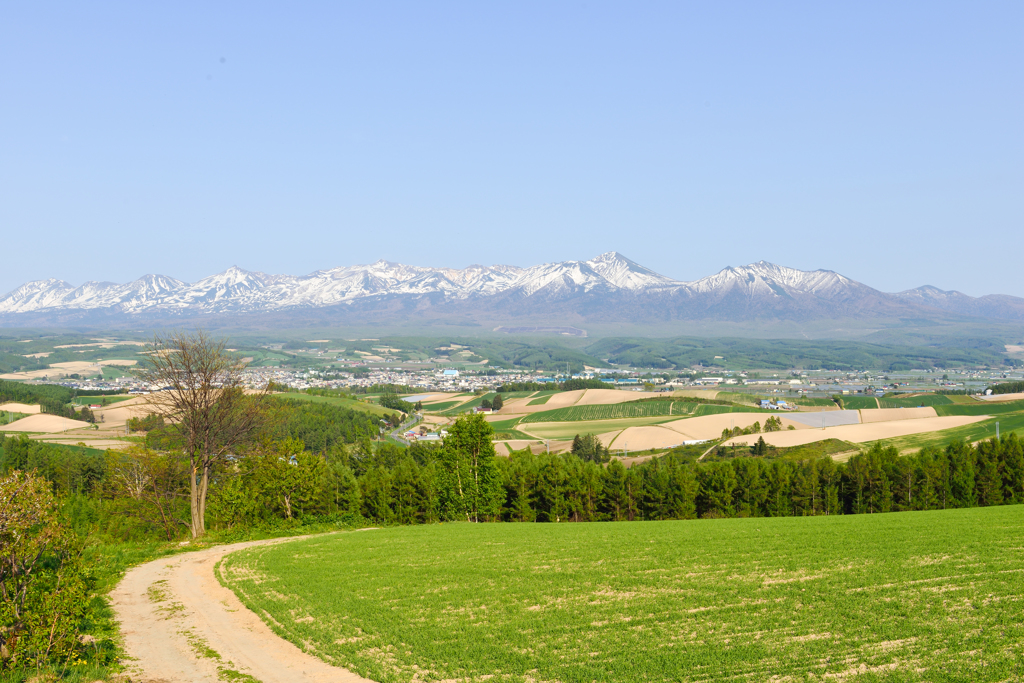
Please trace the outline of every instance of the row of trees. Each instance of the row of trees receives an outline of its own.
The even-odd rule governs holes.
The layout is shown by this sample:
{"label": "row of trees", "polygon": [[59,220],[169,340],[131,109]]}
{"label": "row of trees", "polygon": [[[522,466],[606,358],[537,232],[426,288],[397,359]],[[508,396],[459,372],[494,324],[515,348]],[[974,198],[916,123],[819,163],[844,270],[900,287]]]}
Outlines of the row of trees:
{"label": "row of trees", "polygon": [[[1016,435],[972,445],[955,441],[943,449],[927,448],[913,456],[899,457],[897,449],[878,446],[841,464],[827,458],[802,461],[742,457],[720,462],[696,463],[690,455],[679,451],[626,468],[617,459],[602,465],[602,457],[583,457],[588,437],[578,439],[578,454],[534,454],[527,450],[497,458],[490,442],[490,426],[480,415],[459,417],[442,446],[402,449],[389,444],[353,444],[326,454],[310,452],[301,441],[289,438],[261,443],[220,470],[212,480],[208,511],[212,526],[226,528],[326,516],[362,517],[377,523],[414,524],[448,520],[543,522],[688,519],[695,518],[855,514],[984,506],[1024,502],[1024,448]],[[6,445],[4,465],[34,466],[61,490],[79,487],[115,506],[122,517],[170,540],[187,528],[187,461],[183,456],[144,449],[110,454],[100,468],[30,459],[33,445]]]}

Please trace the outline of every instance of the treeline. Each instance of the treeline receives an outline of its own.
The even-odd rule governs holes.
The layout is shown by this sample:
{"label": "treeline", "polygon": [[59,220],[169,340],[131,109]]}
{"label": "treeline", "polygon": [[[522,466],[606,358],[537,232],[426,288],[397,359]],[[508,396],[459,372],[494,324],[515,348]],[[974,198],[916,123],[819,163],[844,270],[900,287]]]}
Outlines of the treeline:
{"label": "treeline", "polygon": [[776,340],[729,338],[714,339],[678,337],[670,339],[604,338],[585,348],[586,352],[597,358],[607,358],[612,364],[680,370],[698,366],[717,367],[727,364],[729,368],[833,370],[861,370],[902,371],[918,368],[993,365],[1003,362],[1003,346],[989,342],[961,343],[949,346],[920,346],[839,341]]}
{"label": "treeline", "polygon": [[993,394],[999,394],[1020,393],[1024,392],[1024,381],[1016,381],[1014,382],[1009,382],[993,385],[989,387]]}
{"label": "treeline", "polygon": [[[383,419],[377,415],[330,404],[272,397],[267,402],[269,415],[262,429],[254,437],[254,441],[261,442],[290,439],[302,442],[306,450],[318,453],[324,457],[343,449],[345,444],[351,444],[378,437],[381,430],[380,420],[384,419],[390,426],[398,426],[402,422],[400,413],[387,414]],[[149,448],[165,451],[180,448],[175,425],[164,425],[162,419],[152,416],[129,421],[129,428],[133,431],[146,431],[146,444]]]}
{"label": "treeline", "polygon": [[411,524],[466,519],[467,509],[480,521],[535,522],[650,520],[735,517],[827,515],[972,507],[1024,502],[1024,458],[1021,441],[1012,435],[999,441],[984,442],[975,448],[958,441],[943,449],[928,448],[913,456],[899,458],[896,449],[879,446],[840,465],[829,458],[797,462],[751,458],[695,464],[673,454],[627,468],[615,459],[605,466],[570,453],[553,455],[518,452],[480,468],[485,484],[469,505],[458,504],[450,455],[444,448],[421,450],[415,455],[395,449],[391,466],[381,457],[364,460],[359,474],[350,461],[318,459],[293,443],[278,452],[295,454],[288,469],[269,477],[258,465],[214,495],[210,506],[219,523],[228,525],[253,523],[275,517],[345,513],[383,524]]}
{"label": "treeline", "polygon": [[[489,443],[489,425],[479,416],[459,418],[442,446],[416,445],[408,449],[363,438],[355,443],[333,445],[321,451],[291,436],[258,444],[217,475],[211,486],[210,521],[214,529],[340,516],[383,524],[415,524],[449,520],[565,522],[853,514],[985,506],[1024,502],[1024,443],[1014,434],[972,446],[960,440],[942,449],[929,447],[912,456],[900,457],[896,448],[878,446],[841,464],[828,457],[803,461],[740,457],[723,461],[699,462],[683,450],[627,467],[617,460],[602,464],[609,456],[596,440],[581,437],[574,446],[578,454],[534,454],[527,450],[498,458]],[[151,452],[109,454],[103,462],[85,455],[61,456],[27,439],[6,441],[2,467],[36,469],[62,492],[93,492],[124,512],[108,526],[123,533],[142,527],[172,539],[185,530],[187,475],[173,455]],[[119,467],[136,472],[150,468],[150,481],[164,481],[169,494],[149,500],[116,494]]]}
{"label": "treeline", "polygon": [[75,419],[77,414],[70,404],[75,393],[72,389],[58,385],[28,385],[12,381],[0,380],[0,402],[13,402],[40,405],[40,412]]}

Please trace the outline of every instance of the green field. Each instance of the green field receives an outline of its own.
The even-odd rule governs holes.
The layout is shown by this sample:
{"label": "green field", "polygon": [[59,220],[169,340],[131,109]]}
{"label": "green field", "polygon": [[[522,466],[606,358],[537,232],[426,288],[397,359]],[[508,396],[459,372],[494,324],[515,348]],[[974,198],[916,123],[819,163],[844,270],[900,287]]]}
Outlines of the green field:
{"label": "green field", "polygon": [[878,398],[881,408],[896,408],[949,405],[955,403],[946,396],[937,394],[925,394],[920,396],[910,397]]}
{"label": "green field", "polygon": [[446,401],[438,403],[424,404],[423,408],[425,412],[437,413],[442,412],[458,405],[463,402],[463,398],[458,400]]}
{"label": "green field", "polygon": [[299,392],[288,392],[273,395],[278,398],[319,403],[326,403],[337,406],[381,416],[394,413],[395,411],[389,410],[373,403],[369,403],[338,396],[317,396]]}
{"label": "green field", "polygon": [[874,397],[868,396],[843,396],[842,399],[844,409],[854,410],[871,409],[875,409],[879,408],[879,404]]}
{"label": "green field", "polygon": [[522,423],[547,422],[568,422],[623,419],[645,417],[682,417],[707,415],[734,412],[769,412],[751,407],[693,403],[678,401],[637,401],[613,404],[573,406],[528,414]]}
{"label": "green field", "polygon": [[111,395],[91,396],[80,396],[73,399],[74,405],[91,405],[95,404],[106,405],[111,405],[123,401],[129,400],[135,397],[125,394],[109,394]]}
{"label": "green field", "polygon": [[1021,506],[850,516],[576,524],[452,524],[370,530],[259,547],[226,556],[217,573],[271,628],[307,651],[376,681],[471,680],[591,682],[757,680],[1011,681],[1024,677],[1024,618],[1019,604],[1024,591],[1024,515]]}
{"label": "green field", "polygon": [[958,404],[935,406],[936,413],[940,416],[957,415],[997,415],[1016,412],[1024,412],[1024,401],[1013,401],[1011,402],[995,402],[989,403],[973,402],[969,404]]}
{"label": "green field", "polygon": [[527,403],[528,406],[538,405],[542,405],[547,403],[553,394],[551,393],[546,395],[535,398]]}

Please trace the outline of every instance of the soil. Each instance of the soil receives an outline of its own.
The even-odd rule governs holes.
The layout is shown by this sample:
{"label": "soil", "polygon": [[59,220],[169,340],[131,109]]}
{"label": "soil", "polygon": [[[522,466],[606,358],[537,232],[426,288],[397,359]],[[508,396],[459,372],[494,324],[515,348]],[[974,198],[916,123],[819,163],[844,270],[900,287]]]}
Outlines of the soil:
{"label": "soil", "polygon": [[276,635],[257,615],[247,609],[230,590],[222,586],[215,577],[215,565],[225,554],[257,545],[285,542],[297,539],[275,539],[226,545],[156,560],[131,569],[111,594],[112,606],[121,625],[131,678],[134,683],[193,683],[240,679],[236,674],[246,674],[266,683],[373,683],[367,679],[316,658]]}
{"label": "soil", "polygon": [[802,431],[785,431],[736,437],[725,442],[724,445],[739,444],[751,445],[761,436],[770,445],[781,447],[790,447],[832,438],[855,443],[861,443],[947,429],[964,426],[988,419],[990,416],[947,416],[853,425],[845,425],[820,429],[806,429]]}
{"label": "soil", "polygon": [[0,431],[23,432],[33,432],[54,433],[83,428],[91,426],[88,422],[69,419],[55,415],[41,414],[35,414],[21,419],[4,426],[0,426]]}

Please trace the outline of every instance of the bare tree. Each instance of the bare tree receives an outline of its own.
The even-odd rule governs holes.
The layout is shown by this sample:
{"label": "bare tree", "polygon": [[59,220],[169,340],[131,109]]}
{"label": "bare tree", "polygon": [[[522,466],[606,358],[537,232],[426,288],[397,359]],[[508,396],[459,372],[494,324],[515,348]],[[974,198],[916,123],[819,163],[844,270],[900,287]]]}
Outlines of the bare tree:
{"label": "bare tree", "polygon": [[200,538],[205,532],[205,511],[210,478],[216,466],[224,461],[262,424],[267,393],[266,387],[248,393],[244,390],[243,375],[245,363],[231,356],[225,349],[226,341],[216,341],[203,331],[193,333],[177,332],[155,337],[154,348],[137,372],[138,377],[152,387],[148,403],[150,411],[163,417],[180,438],[182,450],[189,460],[190,470],[189,482],[192,538]]}

